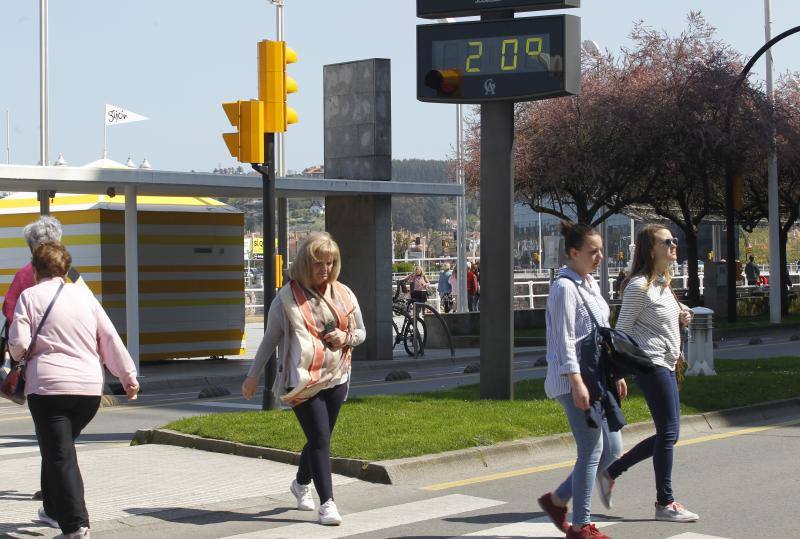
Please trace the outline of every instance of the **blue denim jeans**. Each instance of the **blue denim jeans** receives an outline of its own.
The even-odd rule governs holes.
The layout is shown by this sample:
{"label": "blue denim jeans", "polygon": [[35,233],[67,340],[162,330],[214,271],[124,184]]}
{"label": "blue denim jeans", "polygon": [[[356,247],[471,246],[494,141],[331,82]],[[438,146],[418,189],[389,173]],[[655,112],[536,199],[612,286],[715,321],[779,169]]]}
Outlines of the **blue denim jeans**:
{"label": "blue denim jeans", "polygon": [[640,442],[608,468],[609,475],[613,478],[617,478],[632,466],[652,456],[655,477],[657,500],[660,505],[666,505],[674,501],[671,478],[673,463],[673,448],[679,437],[680,403],[675,372],[663,367],[657,367],[653,373],[636,376],[636,382],[644,395],[656,427],[656,434]]}
{"label": "blue denim jeans", "polygon": [[555,495],[562,500],[567,501],[574,496],[573,511],[573,525],[582,526],[591,523],[591,498],[597,471],[606,469],[622,452],[622,437],[620,432],[610,432],[604,416],[601,429],[587,426],[585,412],[574,405],[572,393],[557,396],[557,399],[564,409],[577,445],[577,459],[572,472],[555,491]]}

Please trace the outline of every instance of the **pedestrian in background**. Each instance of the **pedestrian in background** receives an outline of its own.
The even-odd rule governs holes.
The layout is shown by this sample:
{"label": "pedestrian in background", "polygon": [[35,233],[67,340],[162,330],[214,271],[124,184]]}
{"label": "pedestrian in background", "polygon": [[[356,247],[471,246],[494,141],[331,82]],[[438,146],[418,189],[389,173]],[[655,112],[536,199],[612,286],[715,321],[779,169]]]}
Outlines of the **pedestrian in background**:
{"label": "pedestrian in background", "polygon": [[42,488],[43,504],[38,513],[39,520],[62,530],[60,537],[72,538],[89,537],[89,518],[84,499],[84,486],[78,463],[74,442],[98,411],[104,381],[103,366],[120,379],[129,399],[135,399],[139,389],[135,366],[110,319],[89,289],[82,285],[64,282],[71,265],[71,256],[61,243],[44,243],[33,249],[32,264],[37,284],[23,291],[18,298],[9,335],[9,346],[13,357],[21,357],[27,351],[25,390],[42,458]]}
{"label": "pedestrian in background", "polygon": [[760,270],[758,266],[754,261],[754,256],[750,255],[747,263],[745,266],[745,275],[747,280],[747,284],[751,286],[756,285],[760,276]]}
{"label": "pedestrian in background", "polygon": [[477,291],[475,295],[474,310],[479,312],[480,308],[480,294],[481,296],[480,289],[481,291],[480,284],[480,261],[476,261],[473,266],[473,272],[475,275],[477,283]]}
{"label": "pedestrian in background", "polygon": [[451,295],[453,302],[452,310],[455,310],[457,308],[459,299],[458,292],[458,286],[457,267],[453,266],[451,274],[448,280],[449,286],[450,284]]}
{"label": "pedestrian in background", "polygon": [[608,467],[603,479],[612,482],[634,465],[652,456],[656,487],[655,520],[677,522],[690,522],[698,520],[699,516],[675,501],[672,485],[672,475],[674,448],[679,436],[680,407],[676,371],[676,367],[682,355],[681,330],[691,322],[693,312],[679,302],[671,287],[670,266],[677,257],[677,241],[669,229],[659,225],[648,225],[637,236],[630,279],[623,285],[623,299],[616,328],[629,334],[648,355],[656,366],[652,373],[636,375],[635,379],[645,398],[656,428],[656,434],[639,443]]}
{"label": "pedestrian in background", "polygon": [[476,303],[476,298],[479,293],[479,283],[476,275],[470,262],[467,262],[467,280],[468,310],[471,312],[477,310]]}
{"label": "pedestrian in background", "polygon": [[449,281],[452,274],[449,263],[444,263],[439,276],[437,289],[440,297],[440,302],[445,313],[451,312],[453,306],[452,295],[452,288]]}
{"label": "pedestrian in background", "polygon": [[422,266],[417,265],[413,273],[405,278],[405,280],[410,286],[410,292],[411,300],[418,303],[423,303],[427,302],[428,296],[427,288],[430,284],[425,275]]}
{"label": "pedestrian in background", "polygon": [[318,519],[322,525],[339,525],[342,521],[333,497],[330,456],[330,439],[341,407],[347,396],[350,381],[352,348],[364,342],[366,335],[359,305],[352,291],[337,280],[341,269],[340,248],[328,233],[316,232],[304,241],[291,268],[291,280],[281,288],[269,308],[266,330],[254,361],[242,386],[242,394],[247,400],[254,396],[265,365],[280,343],[280,354],[278,372],[273,389],[283,402],[291,406],[307,439],[301,454],[297,475],[290,488],[300,510],[314,511],[315,507],[310,488],[312,479],[320,500]]}
{"label": "pedestrian in background", "polygon": [[[592,334],[593,324],[588,307],[599,324],[608,326],[610,310],[601,293],[599,285],[592,276],[603,260],[602,239],[597,231],[585,225],[562,222],[561,230],[569,263],[560,272],[560,277],[551,284],[546,313],[547,372],[544,388],[548,397],[557,400],[564,409],[577,445],[577,459],[571,474],[555,491],[546,493],[537,500],[539,504],[559,530],[565,533],[568,539],[608,539],[591,521],[591,498],[594,484],[597,479],[605,507],[611,507],[611,482],[599,482],[598,470],[602,470],[618,457],[622,450],[622,434],[610,430],[605,414],[601,412],[601,426],[592,428],[588,425],[586,414],[590,407],[589,391],[581,375],[580,352],[583,341]],[[621,399],[627,395],[626,382],[622,379],[617,382],[617,390]],[[567,505],[571,497],[574,501],[572,525],[567,520]]]}

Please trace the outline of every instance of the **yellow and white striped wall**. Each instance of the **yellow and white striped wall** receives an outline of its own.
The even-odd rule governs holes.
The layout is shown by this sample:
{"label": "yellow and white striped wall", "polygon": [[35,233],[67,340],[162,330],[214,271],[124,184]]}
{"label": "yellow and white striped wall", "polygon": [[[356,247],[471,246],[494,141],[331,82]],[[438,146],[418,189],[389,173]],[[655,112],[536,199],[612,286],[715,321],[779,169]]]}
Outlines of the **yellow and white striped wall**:
{"label": "yellow and white striped wall", "polygon": [[[211,198],[138,196],[137,200],[138,212],[140,338],[140,360],[147,361],[176,358],[236,355],[244,353],[244,333],[245,327],[243,265],[243,214],[234,208]],[[62,223],[64,232],[62,240],[72,255],[74,265],[106,310],[121,335],[125,339],[124,196],[62,194],[51,200],[51,214]],[[39,217],[39,204],[34,193],[18,193],[0,200],[0,296],[4,296],[17,270],[30,261],[30,252],[22,234],[22,228]]]}

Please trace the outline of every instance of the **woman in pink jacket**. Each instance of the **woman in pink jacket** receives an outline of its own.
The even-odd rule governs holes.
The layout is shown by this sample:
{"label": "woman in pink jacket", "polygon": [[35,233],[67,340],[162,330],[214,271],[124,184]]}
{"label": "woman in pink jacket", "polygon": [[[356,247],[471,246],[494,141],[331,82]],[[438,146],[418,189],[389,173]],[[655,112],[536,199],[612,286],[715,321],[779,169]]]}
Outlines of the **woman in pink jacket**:
{"label": "woman in pink jacket", "polygon": [[89,519],[85,504],[83,482],[78,465],[74,441],[98,411],[103,387],[103,364],[121,381],[129,399],[135,399],[139,388],[134,364],[112,323],[92,293],[84,286],[65,282],[64,277],[71,267],[71,256],[61,243],[43,243],[33,250],[32,264],[37,284],[21,293],[17,302],[9,336],[9,347],[13,357],[20,357],[34,342],[28,355],[25,378],[25,389],[31,414],[34,421],[43,464],[42,475],[43,507],[39,509],[39,520],[62,530],[61,538],[89,537]]}

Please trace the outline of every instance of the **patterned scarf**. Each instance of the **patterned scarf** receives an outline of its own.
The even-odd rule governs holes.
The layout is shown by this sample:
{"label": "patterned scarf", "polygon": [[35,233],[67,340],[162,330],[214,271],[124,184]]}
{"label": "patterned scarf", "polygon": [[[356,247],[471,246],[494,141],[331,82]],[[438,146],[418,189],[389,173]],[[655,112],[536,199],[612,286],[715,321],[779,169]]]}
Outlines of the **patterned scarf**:
{"label": "patterned scarf", "polygon": [[328,386],[331,381],[340,378],[349,371],[351,359],[351,347],[347,346],[337,351],[332,350],[323,338],[327,324],[347,333],[352,328],[354,307],[348,288],[337,281],[330,283],[323,294],[309,290],[293,279],[288,286],[282,288],[279,293],[285,313],[300,343],[301,349],[299,362],[296,366],[298,383],[291,392],[280,398],[291,406],[295,406],[309,399]]}

